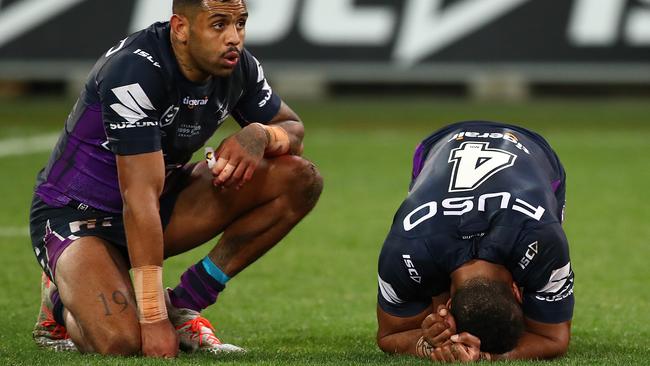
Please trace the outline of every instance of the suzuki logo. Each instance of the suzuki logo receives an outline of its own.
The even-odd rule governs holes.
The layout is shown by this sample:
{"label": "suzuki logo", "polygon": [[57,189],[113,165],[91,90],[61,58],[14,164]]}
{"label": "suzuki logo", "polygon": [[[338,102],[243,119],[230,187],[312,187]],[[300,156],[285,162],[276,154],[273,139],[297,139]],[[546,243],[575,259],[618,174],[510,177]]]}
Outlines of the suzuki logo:
{"label": "suzuki logo", "polygon": [[[111,104],[110,106],[116,113],[127,121],[131,123],[129,126],[136,127],[145,127],[145,125],[139,126],[134,123],[148,117],[147,113],[143,110],[156,110],[152,103],[142,88],[138,83],[135,83],[124,86],[111,89],[115,96],[116,96],[120,103]],[[154,125],[159,125],[156,121]]]}

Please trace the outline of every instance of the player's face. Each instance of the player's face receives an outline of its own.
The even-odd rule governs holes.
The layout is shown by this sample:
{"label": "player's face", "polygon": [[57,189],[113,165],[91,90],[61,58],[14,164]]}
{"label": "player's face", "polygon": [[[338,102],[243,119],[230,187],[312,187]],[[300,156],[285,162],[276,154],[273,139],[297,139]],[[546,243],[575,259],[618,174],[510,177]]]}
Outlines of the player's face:
{"label": "player's face", "polygon": [[190,53],[196,64],[202,71],[215,76],[227,76],[231,74],[239,62],[244,43],[246,22],[248,17],[247,9],[243,0],[231,0],[225,2],[221,0],[206,0],[202,10],[197,13],[192,22],[188,44]]}

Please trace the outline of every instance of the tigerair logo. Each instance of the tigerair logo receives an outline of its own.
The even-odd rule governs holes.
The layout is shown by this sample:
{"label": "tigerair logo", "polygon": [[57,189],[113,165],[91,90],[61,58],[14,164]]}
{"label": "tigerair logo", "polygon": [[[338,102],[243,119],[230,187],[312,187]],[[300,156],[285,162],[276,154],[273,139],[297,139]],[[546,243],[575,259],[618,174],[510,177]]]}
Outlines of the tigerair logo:
{"label": "tigerair logo", "polygon": [[192,98],[188,96],[183,99],[182,103],[189,109],[193,109],[198,106],[205,106],[208,102],[208,96],[204,96],[203,98],[197,99],[192,99]]}
{"label": "tigerair logo", "polygon": [[457,141],[461,141],[466,138],[487,139],[502,139],[510,142],[514,144],[519,149],[530,155],[529,151],[519,140],[517,136],[512,133],[508,132],[503,133],[495,132],[460,132],[453,135],[447,142]]}

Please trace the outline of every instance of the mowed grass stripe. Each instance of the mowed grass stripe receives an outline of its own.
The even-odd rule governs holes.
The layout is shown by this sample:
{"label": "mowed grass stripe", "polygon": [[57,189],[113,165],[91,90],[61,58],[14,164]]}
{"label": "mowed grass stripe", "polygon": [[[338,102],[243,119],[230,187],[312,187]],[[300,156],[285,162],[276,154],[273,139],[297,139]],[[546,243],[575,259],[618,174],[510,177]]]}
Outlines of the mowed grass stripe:
{"label": "mowed grass stripe", "polygon": [[25,226],[26,227],[0,227],[0,237],[5,237],[9,238],[18,237],[28,237],[29,235],[29,228]]}
{"label": "mowed grass stripe", "polygon": [[48,134],[39,135],[21,138],[9,138],[0,140],[0,158],[3,158],[20,155],[34,154],[49,151],[51,151],[55,144],[59,136],[58,132]]}

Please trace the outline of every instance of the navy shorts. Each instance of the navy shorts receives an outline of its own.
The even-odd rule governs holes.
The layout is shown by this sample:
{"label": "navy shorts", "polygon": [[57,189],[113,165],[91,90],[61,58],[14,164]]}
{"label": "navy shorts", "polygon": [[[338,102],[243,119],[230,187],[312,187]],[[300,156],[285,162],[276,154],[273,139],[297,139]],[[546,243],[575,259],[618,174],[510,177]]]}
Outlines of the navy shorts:
{"label": "navy shorts", "polygon": [[[82,237],[92,236],[100,238],[110,243],[123,253],[125,259],[128,263],[128,256],[127,243],[122,214],[98,210],[78,202],[73,201],[69,205],[61,207],[53,207],[44,202],[38,195],[34,194],[30,214],[30,232],[34,253],[39,264],[50,279],[54,281],[57,261],[65,249],[78,239]],[[160,199],[160,216],[163,229],[168,225],[173,209],[179,194],[185,188],[189,181],[189,176],[194,164],[189,164],[174,178],[174,184],[167,184],[165,191]]]}

